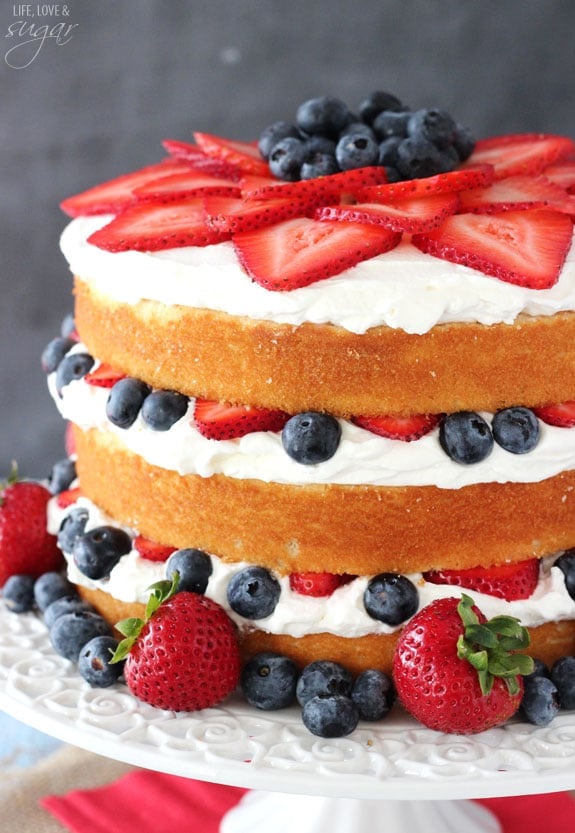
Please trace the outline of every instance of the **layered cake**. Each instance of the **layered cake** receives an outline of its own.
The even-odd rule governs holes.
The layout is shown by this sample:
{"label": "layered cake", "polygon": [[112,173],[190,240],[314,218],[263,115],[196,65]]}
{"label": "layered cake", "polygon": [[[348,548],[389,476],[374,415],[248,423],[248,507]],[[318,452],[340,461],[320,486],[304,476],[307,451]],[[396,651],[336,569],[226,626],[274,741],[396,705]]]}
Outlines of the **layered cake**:
{"label": "layered cake", "polygon": [[[172,552],[192,549],[203,564],[200,591],[223,606],[237,626],[244,660],[266,649],[289,656],[301,667],[316,659],[338,661],[351,670],[390,669],[397,636],[417,611],[464,588],[486,615],[514,615],[531,631],[531,653],[548,663],[575,650],[575,602],[565,584],[565,552],[575,546],[575,259],[572,245],[575,177],[575,143],[563,137],[530,134],[472,141],[467,131],[439,110],[410,111],[398,102],[376,107],[376,94],[334,129],[333,100],[319,100],[319,129],[307,109],[293,123],[270,127],[256,144],[195,133],[195,142],[167,141],[165,159],[64,201],[63,208],[72,218],[60,241],[74,278],[75,320],[48,350],[49,386],[61,414],[72,425],[77,481],[52,501],[50,525],[66,552],[69,578],[110,622],[142,613],[151,583],[163,578]],[[122,529],[121,546],[101,547],[102,529]],[[92,529],[91,553],[78,544]]]}

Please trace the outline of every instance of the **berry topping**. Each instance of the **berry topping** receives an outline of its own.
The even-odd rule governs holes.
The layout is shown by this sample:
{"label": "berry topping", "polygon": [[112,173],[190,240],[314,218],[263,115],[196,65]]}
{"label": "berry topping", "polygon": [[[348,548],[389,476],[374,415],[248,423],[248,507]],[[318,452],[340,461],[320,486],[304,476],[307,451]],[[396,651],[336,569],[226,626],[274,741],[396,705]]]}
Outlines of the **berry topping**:
{"label": "berry topping", "polygon": [[56,371],[59,365],[66,355],[76,342],[70,337],[59,336],[51,340],[42,352],[41,359],[41,366],[45,373],[51,373]]}
{"label": "berry topping", "polygon": [[143,422],[154,431],[167,431],[187,413],[190,398],[178,392],[166,390],[156,390],[149,394],[144,400],[142,405],[141,414]]}
{"label": "berry topping", "polygon": [[177,591],[187,591],[202,594],[206,591],[210,577],[213,570],[211,558],[208,554],[201,550],[192,548],[177,550],[171,554],[166,565],[166,578],[172,581],[177,572],[178,578]]}
{"label": "berry topping", "polygon": [[355,424],[380,436],[406,442],[416,440],[433,430],[441,421],[443,415],[435,414],[422,414],[403,417],[384,415],[371,417],[357,416],[352,419]]}
{"label": "berry topping", "polygon": [[74,487],[76,488],[67,489],[59,493],[56,500],[58,507],[62,508],[66,508],[72,505],[77,502],[82,493],[80,487]]}
{"label": "berry topping", "polygon": [[96,387],[111,388],[126,375],[114,369],[109,365],[101,362],[95,369],[88,372],[84,378],[85,383]]}
{"label": "berry topping", "polygon": [[380,227],[358,223],[322,222],[306,218],[295,218],[267,228],[238,234],[233,239],[233,244],[241,264],[253,280],[268,290],[283,291],[299,288],[332,276],[354,266],[360,262],[392,249],[400,242],[401,234]]}
{"label": "berry topping", "polygon": [[139,556],[149,561],[162,562],[167,561],[171,555],[175,551],[175,547],[167,546],[151,540],[141,535],[137,535],[133,541],[133,548],[138,552]]}
{"label": "berry topping", "polygon": [[339,587],[349,582],[352,577],[348,575],[337,575],[332,573],[322,572],[301,572],[290,574],[289,581],[291,590],[302,595],[317,597],[322,597],[329,596]]}
{"label": "berry topping", "polygon": [[122,556],[130,552],[132,548],[132,540],[126,532],[119,528],[107,525],[90,529],[77,538],[74,543],[72,553],[75,565],[82,574],[92,579],[101,579],[107,577],[119,561]]}
{"label": "berry topping", "polygon": [[545,168],[542,175],[547,179],[560,186],[570,194],[575,193],[575,160],[565,160]]}
{"label": "berry topping", "polygon": [[262,567],[252,566],[244,569],[234,575],[228,584],[227,597],[230,607],[241,616],[251,620],[262,619],[272,614],[279,600],[281,589],[279,583],[268,570]]}
{"label": "berry topping", "polygon": [[248,703],[257,708],[264,710],[276,710],[288,707],[296,701],[296,687],[299,674],[297,666],[289,657],[270,652],[263,652],[251,658],[245,665],[241,673],[240,681],[243,694]]}
{"label": "berry topping", "polygon": [[242,195],[246,198],[259,200],[284,199],[298,199],[316,203],[337,201],[358,194],[362,194],[364,189],[377,186],[388,181],[384,168],[368,167],[322,176],[316,179],[308,179],[297,182],[283,183],[271,178],[247,177],[242,180]]}
{"label": "berry topping", "polygon": [[540,432],[537,418],[532,410],[522,407],[510,407],[497,412],[492,421],[492,429],[494,440],[507,451],[517,454],[522,454],[530,451],[538,444]]}
{"label": "berry topping", "polygon": [[162,141],[164,148],[173,159],[185,162],[187,166],[211,176],[238,181],[242,174],[241,169],[236,165],[217,157],[209,156],[195,144],[178,140],[167,139]]}
{"label": "berry topping", "polygon": [[65,356],[60,363],[56,371],[56,377],[55,381],[58,394],[61,398],[63,388],[72,382],[82,379],[90,370],[94,364],[94,360],[92,356],[87,353],[72,353]]}
{"label": "berry topping", "polygon": [[313,411],[298,414],[290,418],[286,423],[282,432],[282,443],[287,455],[300,464],[311,465],[324,462],[332,457],[337,450],[341,436],[341,426],[338,420],[331,415]]}
{"label": "berry topping", "polygon": [[566,551],[554,562],[554,566],[558,567],[562,572],[564,576],[564,580],[566,589],[571,598],[575,600],[575,549],[571,549]]}
{"label": "berry topping", "polygon": [[88,521],[89,515],[88,510],[83,507],[75,507],[63,518],[57,537],[58,545],[62,551],[68,554],[72,553],[75,542],[84,532]]}
{"label": "berry topping", "polygon": [[134,423],[138,416],[145,400],[152,390],[146,383],[132,377],[125,377],[113,385],[106,404],[106,415],[110,422],[120,428],[127,429]]}
{"label": "berry topping", "polygon": [[217,194],[229,196],[240,196],[240,188],[236,181],[212,176],[203,172],[194,170],[185,170],[156,180],[136,189],[134,195],[138,202],[147,202],[164,203],[205,194]]}
{"label": "berry topping", "polygon": [[493,169],[488,165],[475,165],[465,168],[437,174],[430,177],[397,182],[390,182],[382,184],[369,185],[356,192],[357,200],[364,202],[388,202],[404,198],[425,197],[435,193],[452,193],[488,186],[493,180]]}
{"label": "berry topping", "polygon": [[443,449],[450,458],[458,463],[467,465],[477,463],[485,459],[491,453],[494,443],[493,436],[489,426],[482,416],[472,411],[461,411],[447,416],[441,423],[439,435],[439,440]]}
{"label": "berry topping", "polygon": [[260,431],[269,431],[276,432],[282,429],[289,417],[284,411],[221,403],[214,400],[196,399],[194,405],[194,412],[193,417],[196,428],[202,435],[210,439],[223,440],[239,438],[249,433]]}
{"label": "berry topping", "polygon": [[51,494],[56,495],[69,489],[72,483],[76,478],[76,466],[75,461],[68,457],[54,463],[48,479],[48,487]]}
{"label": "berry topping", "polygon": [[552,164],[572,157],[575,153],[575,142],[567,137],[542,134],[514,134],[477,141],[473,152],[469,158],[469,164],[489,164],[493,166],[496,179],[528,174],[536,175]]}
{"label": "berry topping", "polygon": [[537,177],[523,176],[517,176],[497,181],[485,188],[480,188],[460,193],[460,212],[491,213],[549,207],[559,211],[573,211],[574,201],[566,194],[564,189],[542,176]]}
{"label": "berry topping", "polygon": [[360,719],[371,721],[382,720],[388,713],[396,700],[396,693],[391,676],[377,669],[368,669],[361,673],[355,681],[351,696],[354,703],[358,710]]}
{"label": "berry topping", "polygon": [[539,560],[534,558],[520,562],[487,567],[480,566],[463,570],[446,570],[428,571],[423,574],[424,579],[432,584],[457,586],[509,601],[530,598],[536,589],[539,578]]}
{"label": "berry topping", "polygon": [[123,662],[112,663],[111,660],[118,647],[118,640],[112,636],[105,635],[95,637],[82,646],[78,660],[78,669],[80,674],[92,687],[101,688],[108,687],[114,684],[123,673]]}
{"label": "berry topping", "polygon": [[410,618],[416,613],[419,603],[419,596],[416,587],[407,577],[391,573],[381,573],[370,579],[364,594],[364,605],[367,613],[372,618],[390,625],[397,625],[401,624]]}
{"label": "berry topping", "polygon": [[457,210],[459,203],[457,194],[449,193],[437,193],[424,197],[404,198],[388,203],[365,203],[320,207],[314,213],[314,217],[319,220],[339,220],[347,222],[366,223],[380,225],[394,231],[414,233],[433,229],[440,225],[446,218]]}
{"label": "berry topping", "polygon": [[208,226],[218,231],[235,234],[256,229],[275,224],[284,220],[300,216],[305,213],[314,201],[314,196],[311,192],[308,198],[294,199],[285,198],[269,200],[241,200],[232,198],[207,196],[204,202],[205,218]]}
{"label": "berry topping", "polygon": [[244,174],[252,174],[265,176],[269,174],[268,166],[261,158],[256,144],[222,138],[211,134],[195,132],[194,137],[200,149],[208,156],[229,163],[240,170]]}
{"label": "berry topping", "polygon": [[535,415],[545,423],[559,427],[571,427],[575,426],[575,400],[570,400],[560,403],[552,404],[532,409]]}

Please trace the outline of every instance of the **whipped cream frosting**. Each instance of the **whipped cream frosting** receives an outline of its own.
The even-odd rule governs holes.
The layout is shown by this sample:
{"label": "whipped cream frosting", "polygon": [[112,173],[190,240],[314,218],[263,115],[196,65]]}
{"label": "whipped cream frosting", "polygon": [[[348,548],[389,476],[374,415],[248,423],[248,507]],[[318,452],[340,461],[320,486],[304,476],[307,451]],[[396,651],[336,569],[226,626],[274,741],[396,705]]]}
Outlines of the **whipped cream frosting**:
{"label": "whipped cream frosting", "polygon": [[271,292],[253,282],[240,265],[231,242],[203,247],[185,247],[150,253],[131,251],[110,254],[86,242],[90,234],[110,220],[111,216],[77,218],[68,225],[62,234],[61,247],[73,273],[113,301],[134,304],[143,299],[174,305],[208,309],[281,324],[330,323],[359,334],[381,324],[420,335],[438,324],[452,322],[477,322],[481,324],[512,323],[521,313],[533,316],[554,314],[561,311],[575,310],[575,245],[571,247],[557,283],[550,289],[534,290],[507,283],[465,266],[454,264],[418,251],[406,234],[398,247],[332,277],[289,292]]}
{"label": "whipped cream frosting", "polygon": [[[335,590],[331,596],[317,598],[303,595],[291,590],[288,577],[278,577],[281,589],[279,601],[272,615],[255,621],[247,620],[232,611],[227,601],[227,586],[234,575],[249,565],[245,562],[227,563],[211,555],[213,570],[205,595],[222,605],[240,628],[249,629],[255,627],[271,633],[301,637],[307,634],[326,632],[351,638],[372,634],[388,634],[400,629],[372,619],[365,611],[363,596],[370,577],[359,577]],[[548,622],[575,618],[575,602],[567,592],[561,569],[553,566],[554,556],[542,560],[538,585],[531,598],[510,602],[470,590],[465,590],[488,618],[498,615],[516,616],[525,627],[535,627]],[[70,553],[65,553],[68,564],[68,576],[73,583],[107,592],[120,601],[146,603],[150,585],[165,578],[165,563],[145,560],[133,548],[112,570],[108,578],[95,581],[84,576],[76,567]],[[419,610],[439,598],[458,596],[462,591],[455,587],[427,583],[419,572],[407,576],[419,590]],[[103,525],[119,525],[83,496],[73,505],[86,507],[89,514],[86,530]],[[48,507],[48,529],[56,535],[62,521],[73,507],[61,509],[53,498]],[[133,536],[138,533],[126,527],[121,527]]]}
{"label": "whipped cream frosting", "polygon": [[[517,455],[506,451],[496,444],[488,457],[479,463],[465,466],[452,461],[440,446],[437,428],[414,442],[387,439],[344,420],[340,420],[342,431],[339,447],[332,458],[319,464],[303,466],[290,458],[283,448],[280,433],[258,431],[233,440],[214,440],[203,437],[194,426],[192,398],[186,414],[167,431],[153,431],[139,416],[131,427],[124,429],[115,426],[106,418],[107,389],[87,384],[84,380],[74,380],[62,388],[62,397],[58,396],[55,387],[55,374],[51,374],[48,382],[50,391],[62,416],[85,430],[93,428],[114,433],[127,448],[153,465],[185,475],[192,474],[204,477],[221,474],[234,478],[293,484],[332,483],[352,485],[363,484],[379,486],[436,486],[447,490],[484,482],[536,482],[575,468],[575,429],[562,428],[540,423],[540,438],[536,447],[527,454]],[[71,351],[78,352],[86,349],[79,343]],[[482,414],[489,423],[493,414]]]}

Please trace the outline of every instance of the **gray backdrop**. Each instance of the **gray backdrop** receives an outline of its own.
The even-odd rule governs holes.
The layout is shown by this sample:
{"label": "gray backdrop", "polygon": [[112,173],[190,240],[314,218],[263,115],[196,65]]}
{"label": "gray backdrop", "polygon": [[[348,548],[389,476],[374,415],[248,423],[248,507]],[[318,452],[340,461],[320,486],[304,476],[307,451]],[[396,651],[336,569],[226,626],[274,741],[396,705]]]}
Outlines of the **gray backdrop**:
{"label": "gray backdrop", "polygon": [[444,106],[480,136],[513,131],[551,131],[575,136],[574,0],[273,0],[73,0],[56,10],[48,4],[21,4],[0,0],[0,478],[15,457],[26,475],[43,476],[63,453],[63,425],[47,393],[38,357],[44,345],[58,332],[60,320],[71,308],[70,279],[57,242],[65,221],[57,206],[61,199],[86,187],[159,158],[162,138],[187,139],[193,129],[249,140],[272,120],[291,118],[301,100],[326,93],[342,97],[353,106],[371,89],[388,88],[412,106]]}

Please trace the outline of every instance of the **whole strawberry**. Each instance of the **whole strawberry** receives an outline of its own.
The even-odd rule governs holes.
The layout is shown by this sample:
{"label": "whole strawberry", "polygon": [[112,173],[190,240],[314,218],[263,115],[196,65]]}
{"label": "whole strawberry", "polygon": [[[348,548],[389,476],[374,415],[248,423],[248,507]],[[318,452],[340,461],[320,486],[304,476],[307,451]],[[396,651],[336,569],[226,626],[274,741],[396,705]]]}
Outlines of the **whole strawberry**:
{"label": "whole strawberry", "polygon": [[3,586],[9,577],[16,574],[26,574],[36,577],[46,572],[59,570],[63,563],[62,553],[57,546],[56,537],[47,532],[47,504],[51,497],[50,492],[39,482],[18,479],[16,466],[9,477],[0,487],[0,586]]}
{"label": "whole strawberry", "polygon": [[533,659],[515,651],[523,650],[529,643],[528,631],[513,617],[500,616],[487,621],[468,595],[461,598],[438,599],[423,609],[406,625],[397,643],[393,665],[393,676],[398,695],[408,712],[428,728],[449,733],[474,734],[504,723],[516,712],[520,704],[523,690],[522,675],[530,673],[533,667]]}
{"label": "whole strawberry", "polygon": [[188,591],[176,592],[178,578],[177,573],[174,582],[159,582],[153,586],[146,613],[147,621],[136,619],[123,620],[116,627],[127,637],[119,646],[112,660],[119,661],[125,657],[124,678],[131,692],[139,699],[159,708],[177,711],[193,711],[214,706],[234,690],[239,680],[240,660],[235,626],[221,606],[204,596]]}

